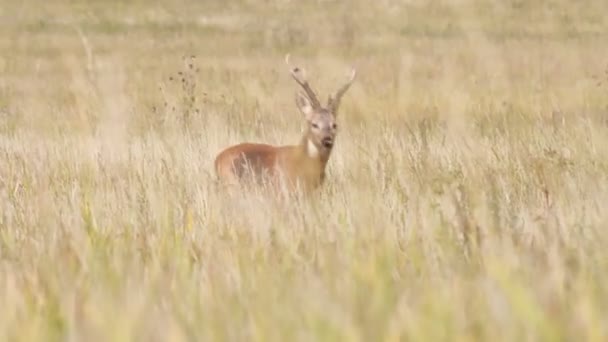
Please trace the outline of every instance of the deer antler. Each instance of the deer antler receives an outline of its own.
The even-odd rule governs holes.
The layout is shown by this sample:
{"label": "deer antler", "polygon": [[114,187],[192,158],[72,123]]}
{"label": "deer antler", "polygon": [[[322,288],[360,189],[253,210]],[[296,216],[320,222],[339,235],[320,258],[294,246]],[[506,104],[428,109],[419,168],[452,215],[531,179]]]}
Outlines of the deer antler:
{"label": "deer antler", "polygon": [[289,66],[291,75],[298,84],[302,87],[309,99],[313,108],[317,109],[320,108],[320,103],[311,87],[306,79],[305,72],[304,70],[298,67],[292,67],[289,62],[290,55],[288,53],[285,58],[285,63]]}
{"label": "deer antler", "polygon": [[335,114],[339,106],[341,98],[344,94],[349,88],[354,81],[356,77],[356,70],[354,67],[351,72],[350,76],[347,82],[332,95],[329,97],[328,104],[328,108],[331,112]]}

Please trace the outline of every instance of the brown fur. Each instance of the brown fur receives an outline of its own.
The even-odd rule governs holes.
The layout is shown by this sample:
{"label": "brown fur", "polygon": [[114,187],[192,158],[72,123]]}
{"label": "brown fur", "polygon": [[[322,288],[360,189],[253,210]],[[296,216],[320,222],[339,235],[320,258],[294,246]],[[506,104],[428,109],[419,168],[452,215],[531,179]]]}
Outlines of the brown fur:
{"label": "brown fur", "polygon": [[319,146],[315,146],[319,151],[318,157],[309,156],[307,150],[307,143],[311,141],[310,132],[304,133],[300,145],[274,146],[265,144],[243,143],[229,147],[221,152],[217,157],[215,161],[216,172],[219,178],[230,184],[239,184],[244,180],[257,182],[259,184],[267,180],[274,186],[281,186],[278,182],[280,177],[289,190],[299,186],[302,190],[311,190],[321,185],[325,177],[325,170],[331,150],[324,149]]}

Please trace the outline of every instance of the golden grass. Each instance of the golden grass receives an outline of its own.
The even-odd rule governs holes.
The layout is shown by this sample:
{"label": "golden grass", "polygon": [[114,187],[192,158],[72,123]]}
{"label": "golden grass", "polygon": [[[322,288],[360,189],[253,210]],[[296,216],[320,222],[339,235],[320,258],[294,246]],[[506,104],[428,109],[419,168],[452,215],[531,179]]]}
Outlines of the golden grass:
{"label": "golden grass", "polygon": [[[418,1],[329,1],[139,2],[54,0],[44,3],[31,0],[0,5],[0,334],[0,340],[143,340],[375,341],[562,340],[602,341],[608,339],[608,258],[606,233],[608,193],[608,44],[608,5],[599,1]],[[298,142],[301,125],[293,98],[295,87],[282,60],[286,52],[304,68],[324,99],[342,81],[352,64],[358,67],[358,79],[343,101],[339,119],[340,131],[325,186],[309,199],[280,204],[257,193],[231,198],[217,186],[212,166],[214,155],[227,145],[245,140],[282,144]]]}

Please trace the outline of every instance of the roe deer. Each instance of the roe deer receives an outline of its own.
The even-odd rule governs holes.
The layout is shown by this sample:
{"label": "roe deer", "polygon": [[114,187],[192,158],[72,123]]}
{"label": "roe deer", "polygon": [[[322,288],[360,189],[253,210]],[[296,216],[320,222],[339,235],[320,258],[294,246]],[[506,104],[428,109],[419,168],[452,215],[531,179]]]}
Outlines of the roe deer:
{"label": "roe deer", "polygon": [[307,126],[298,145],[278,146],[254,143],[243,143],[229,147],[219,153],[215,160],[216,173],[220,180],[229,184],[236,185],[246,178],[259,181],[263,179],[269,180],[273,186],[283,185],[290,189],[299,188],[304,191],[313,190],[323,183],[325,176],[325,169],[336,139],[337,130],[336,117],[341,98],[355,80],[356,70],[353,68],[348,81],[333,94],[329,98],[326,106],[322,106],[307,80],[305,75],[305,71],[297,67],[291,67],[289,63],[289,54],[285,60],[290,70],[291,75],[305,93],[298,91],[296,97],[296,104],[307,122]]}

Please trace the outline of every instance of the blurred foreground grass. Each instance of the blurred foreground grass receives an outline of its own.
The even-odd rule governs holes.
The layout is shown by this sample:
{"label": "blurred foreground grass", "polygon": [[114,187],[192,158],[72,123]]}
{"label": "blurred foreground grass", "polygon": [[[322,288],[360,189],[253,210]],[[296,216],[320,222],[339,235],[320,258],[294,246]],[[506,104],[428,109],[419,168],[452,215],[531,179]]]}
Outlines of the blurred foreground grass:
{"label": "blurred foreground grass", "polygon": [[[608,5],[599,1],[458,1],[300,1],[167,1],[163,3],[53,0],[45,3],[5,1],[0,7],[0,340],[264,340],[438,341],[443,340],[566,340],[605,341],[608,337],[608,239],[602,230],[608,222],[608,74]],[[292,97],[296,89],[282,61],[286,52],[307,70],[312,83],[324,97],[340,83],[352,64],[359,69],[359,78],[342,102],[338,143],[330,163],[328,184],[313,198],[281,205],[255,194],[232,198],[217,189],[211,164],[216,153],[229,144],[247,140],[281,144],[298,142],[301,125]]]}

